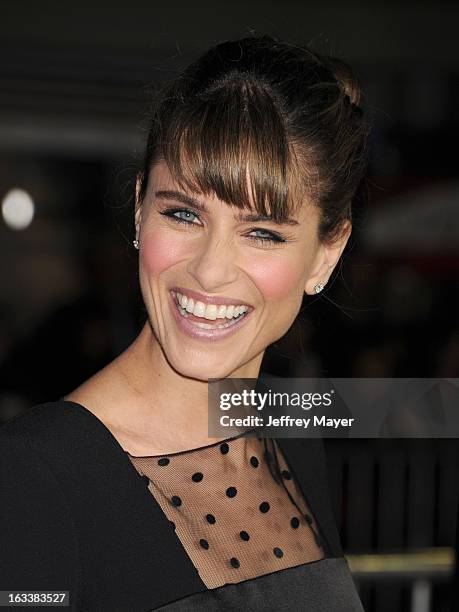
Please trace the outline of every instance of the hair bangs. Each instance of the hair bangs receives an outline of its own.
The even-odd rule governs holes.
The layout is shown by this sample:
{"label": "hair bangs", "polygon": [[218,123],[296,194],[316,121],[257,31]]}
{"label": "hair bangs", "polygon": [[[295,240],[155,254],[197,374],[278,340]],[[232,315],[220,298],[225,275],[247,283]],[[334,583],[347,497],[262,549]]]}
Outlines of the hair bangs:
{"label": "hair bangs", "polygon": [[286,127],[274,100],[268,92],[246,78],[231,81],[232,86],[228,87],[228,79],[223,83],[215,84],[198,97],[192,104],[176,108],[174,120],[168,124],[167,133],[163,134],[162,155],[172,175],[182,189],[206,195],[214,194],[223,201],[240,209],[255,210],[257,214],[268,216],[279,222],[284,221],[294,213],[298,199],[294,197],[299,174],[295,153],[288,136]]}

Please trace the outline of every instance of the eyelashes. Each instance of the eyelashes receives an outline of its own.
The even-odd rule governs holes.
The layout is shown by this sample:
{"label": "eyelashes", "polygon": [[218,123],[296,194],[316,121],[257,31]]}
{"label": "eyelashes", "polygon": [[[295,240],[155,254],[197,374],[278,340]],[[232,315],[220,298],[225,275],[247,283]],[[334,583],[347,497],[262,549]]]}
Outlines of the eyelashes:
{"label": "eyelashes", "polygon": [[[175,222],[184,224],[189,226],[192,225],[197,225],[190,217],[199,219],[197,214],[190,210],[185,208],[169,208],[159,213],[175,221]],[[263,243],[277,244],[286,242],[285,238],[278,234],[270,231],[259,228],[255,228],[250,232],[259,232],[265,234],[264,236],[259,236],[247,235],[248,238],[255,241]],[[188,218],[179,217],[177,214],[183,214],[188,216]]]}

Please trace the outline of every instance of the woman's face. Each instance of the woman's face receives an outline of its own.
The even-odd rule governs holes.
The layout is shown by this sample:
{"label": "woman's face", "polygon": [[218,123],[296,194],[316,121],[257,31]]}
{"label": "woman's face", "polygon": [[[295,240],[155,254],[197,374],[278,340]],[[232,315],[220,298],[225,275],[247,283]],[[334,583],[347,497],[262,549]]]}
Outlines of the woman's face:
{"label": "woman's face", "polygon": [[[316,282],[325,284],[345,244],[330,249],[322,246],[317,237],[319,214],[317,208],[306,202],[291,224],[277,224],[271,221],[255,221],[242,217],[250,212],[237,209],[216,198],[183,192],[174,181],[164,161],[152,167],[144,201],[136,213],[136,225],[140,244],[139,261],[140,284],[150,323],[168,362],[181,375],[206,381],[210,378],[237,377],[257,377],[265,348],[286,333],[299,311],[304,291],[311,293]],[[246,311],[236,323],[237,305],[245,307]],[[179,299],[184,307],[179,309]]]}

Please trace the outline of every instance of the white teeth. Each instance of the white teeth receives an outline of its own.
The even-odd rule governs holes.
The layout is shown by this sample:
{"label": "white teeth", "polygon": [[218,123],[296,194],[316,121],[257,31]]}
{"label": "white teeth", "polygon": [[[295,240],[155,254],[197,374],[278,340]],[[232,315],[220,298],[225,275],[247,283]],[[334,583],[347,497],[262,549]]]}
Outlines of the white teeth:
{"label": "white teeth", "polygon": [[[237,324],[241,318],[234,318],[226,323],[214,324],[210,324],[198,321],[194,321],[190,322],[193,326],[198,327],[204,329],[222,329],[230,327]],[[181,316],[188,317],[188,313],[183,309],[179,305],[178,308]]]}
{"label": "white teeth", "polygon": [[217,319],[231,319],[236,318],[247,311],[248,307],[244,305],[228,305],[207,304],[203,303],[178,292],[172,292],[176,297],[178,306],[188,313],[191,313],[195,316],[207,319],[213,321]]}
{"label": "white teeth", "polygon": [[[205,329],[215,329],[216,326],[214,325],[204,323],[200,322],[193,322],[193,326],[194,325],[197,327]],[[220,327],[219,325],[218,327]]]}
{"label": "white teeth", "polygon": [[206,307],[205,312],[205,318],[211,320],[215,320],[217,317],[217,305],[212,304],[208,304]]}
{"label": "white teeth", "polygon": [[194,308],[194,300],[191,298],[189,298],[186,305],[186,311],[190,313],[193,312]]}
{"label": "white teeth", "polygon": [[199,317],[204,317],[205,313],[206,307],[204,303],[196,300],[192,314]]}

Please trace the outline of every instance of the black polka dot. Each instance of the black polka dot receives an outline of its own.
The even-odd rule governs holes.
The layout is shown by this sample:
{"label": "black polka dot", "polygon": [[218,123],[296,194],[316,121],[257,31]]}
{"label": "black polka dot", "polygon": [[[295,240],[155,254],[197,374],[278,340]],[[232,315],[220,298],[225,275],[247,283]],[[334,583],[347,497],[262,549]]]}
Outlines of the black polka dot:
{"label": "black polka dot", "polygon": [[147,475],[143,475],[142,477],[144,481],[146,486],[148,486],[150,482],[150,481],[149,477]]}
{"label": "black polka dot", "polygon": [[215,516],[209,513],[210,514],[206,514],[206,519],[209,524],[215,524],[216,521]]}
{"label": "black polka dot", "polygon": [[232,567],[237,568],[241,567],[240,566],[240,563],[238,559],[234,557],[230,559],[230,563]]}
{"label": "black polka dot", "polygon": [[177,507],[181,505],[182,503],[182,501],[180,497],[176,495],[173,495],[171,499],[172,504]]}
{"label": "black polka dot", "polygon": [[241,531],[240,534],[241,539],[245,541],[248,541],[250,538],[249,534],[245,531]]}
{"label": "black polka dot", "polygon": [[258,457],[253,456],[250,458],[250,462],[253,467],[256,468],[259,466],[259,462],[257,458]]}
{"label": "black polka dot", "polygon": [[259,510],[263,513],[264,513],[268,512],[270,508],[270,504],[268,502],[264,501],[259,506]]}
{"label": "black polka dot", "polygon": [[279,558],[283,557],[283,553],[284,554],[281,548],[277,547],[276,547],[272,549],[275,556]]}
{"label": "black polka dot", "polygon": [[209,544],[207,540],[203,539],[200,539],[199,542],[200,546],[205,549],[207,550],[209,548]]}
{"label": "black polka dot", "polygon": [[161,458],[157,461],[158,465],[163,466],[164,466],[168,465],[170,461],[169,458],[165,457]]}
{"label": "black polka dot", "polygon": [[283,470],[282,473],[283,478],[286,480],[291,480],[292,477],[290,472],[287,470]]}
{"label": "black polka dot", "polygon": [[192,480],[195,482],[199,482],[203,479],[203,475],[201,472],[197,472],[192,475]]}
{"label": "black polka dot", "polygon": [[304,514],[304,516],[307,522],[311,525],[313,522],[312,517],[308,514]]}
{"label": "black polka dot", "polygon": [[222,443],[220,446],[220,451],[223,455],[224,454],[228,453],[229,449],[229,445],[226,443]]}
{"label": "black polka dot", "polygon": [[296,517],[292,517],[290,521],[291,527],[295,529],[297,529],[300,523],[298,518]]}
{"label": "black polka dot", "polygon": [[226,495],[231,498],[235,497],[237,493],[237,491],[236,487],[228,487],[226,491]]}

